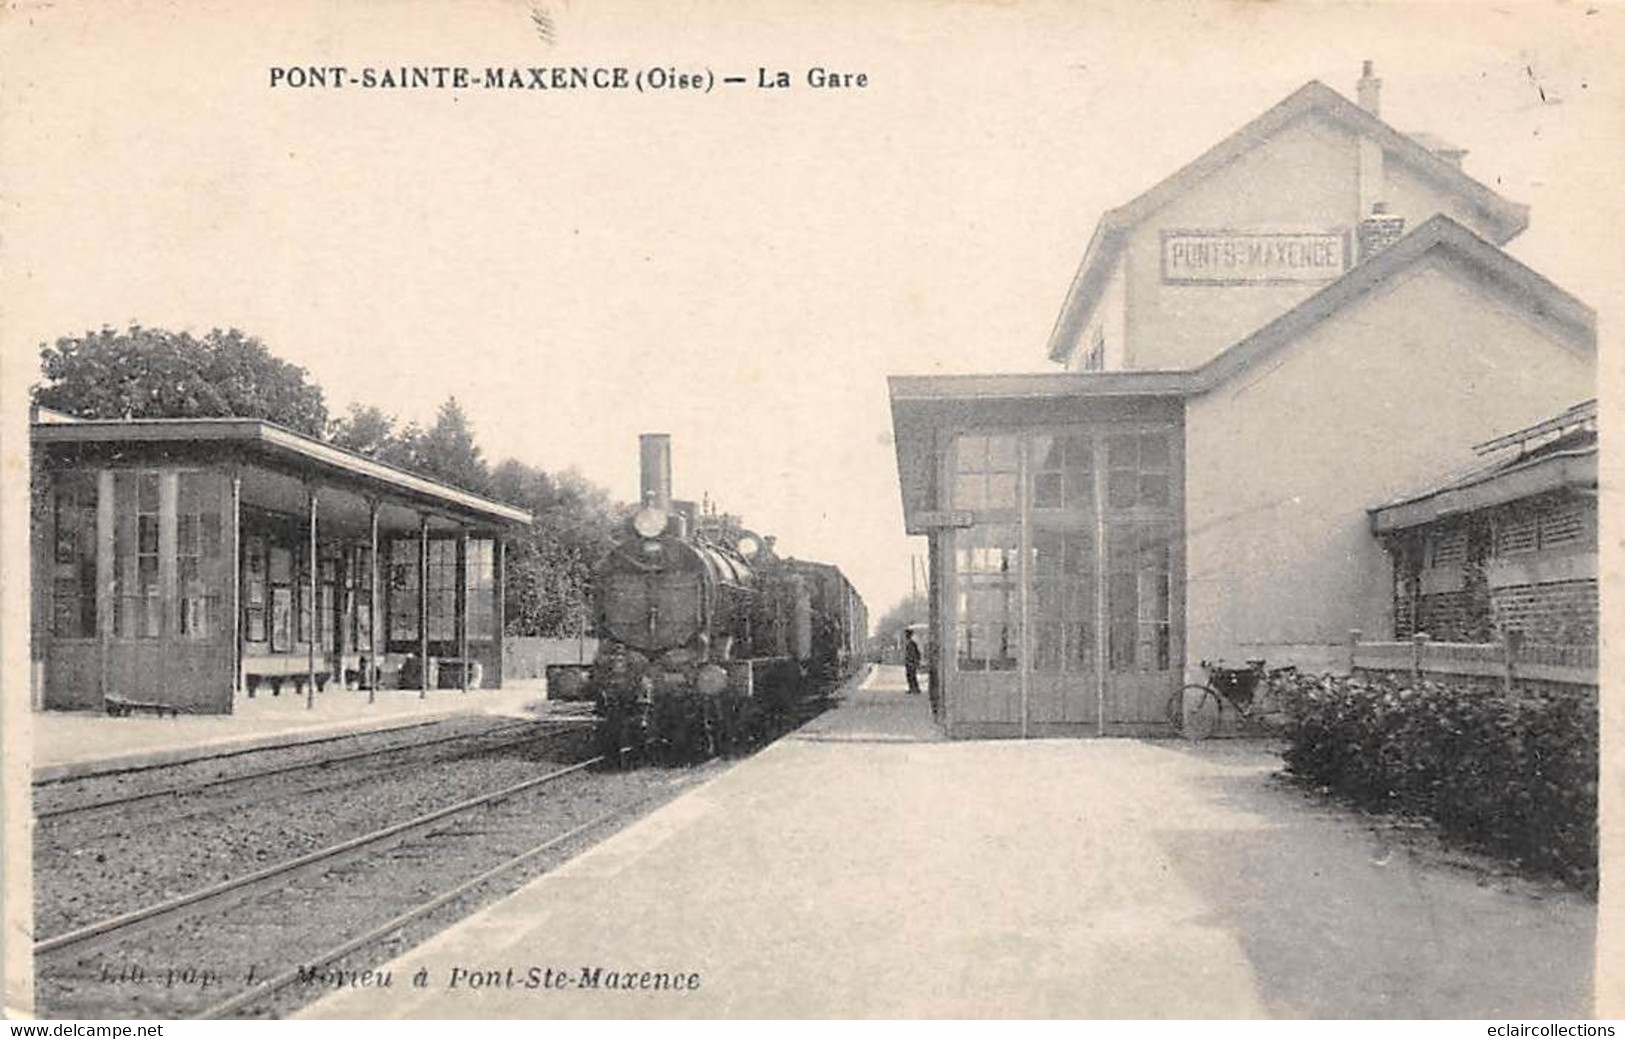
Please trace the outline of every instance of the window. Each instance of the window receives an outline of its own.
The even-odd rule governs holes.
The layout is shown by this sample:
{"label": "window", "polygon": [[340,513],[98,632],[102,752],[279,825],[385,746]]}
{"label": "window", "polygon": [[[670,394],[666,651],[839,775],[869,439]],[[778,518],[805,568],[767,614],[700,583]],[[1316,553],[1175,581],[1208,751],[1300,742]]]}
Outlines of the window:
{"label": "window", "polygon": [[52,635],[62,638],[88,638],[97,635],[97,488],[95,475],[90,473],[59,474],[54,480],[54,521],[52,575]]}
{"label": "window", "polygon": [[1090,346],[1085,357],[1082,370],[1086,372],[1096,372],[1104,370],[1105,348],[1105,334],[1103,325],[1097,325],[1093,331]]}
{"label": "window", "polygon": [[958,596],[957,666],[960,671],[1008,671],[1018,667],[1020,649],[1019,602],[1019,527],[1008,523],[972,527],[957,534],[955,560]]}
{"label": "window", "polygon": [[1108,506],[1113,509],[1128,509],[1138,507],[1166,507],[1170,502],[1170,450],[1168,433],[1160,431],[1110,434],[1107,439],[1107,459],[1108,469],[1107,490]]}
{"label": "window", "polygon": [[358,651],[367,652],[372,651],[372,572],[373,560],[370,546],[357,546],[351,557],[351,584],[355,605],[353,616],[352,644]]}
{"label": "window", "polygon": [[217,616],[220,598],[218,569],[221,552],[221,518],[216,484],[211,474],[185,471],[178,478],[176,555],[177,579],[178,635],[191,640],[210,640],[217,636],[219,627]]}
{"label": "window", "polygon": [[1060,436],[1036,436],[1032,438],[1032,506],[1036,509],[1092,509],[1094,497],[1093,439],[1086,433]]}
{"label": "window", "polygon": [[428,613],[428,636],[431,641],[450,641],[457,638],[456,610],[458,574],[457,561],[457,542],[448,538],[429,541],[429,555],[427,575]]}
{"label": "window", "polygon": [[1166,671],[1170,667],[1169,634],[1170,602],[1170,525],[1165,521],[1129,521],[1110,524],[1107,537],[1109,664],[1113,671]]}
{"label": "window", "polygon": [[115,538],[115,570],[118,587],[115,634],[123,638],[158,638],[163,632],[162,601],[160,583],[159,519],[160,495],[159,474],[155,472],[120,472],[115,477],[115,491],[119,515]]}
{"label": "window", "polygon": [[1033,671],[1052,673],[1093,672],[1095,664],[1095,549],[1093,531],[1035,531],[1032,536],[1032,567]]}
{"label": "window", "polygon": [[271,649],[276,652],[291,652],[293,641],[293,552],[286,547],[272,546],[269,550],[269,574],[271,589]]}
{"label": "window", "polygon": [[467,558],[465,562],[465,607],[469,639],[491,639],[496,637],[495,578],[495,542],[490,539],[471,538],[467,543]]}
{"label": "window", "polygon": [[245,538],[245,573],[243,590],[245,615],[244,622],[246,640],[255,643],[266,642],[268,635],[267,615],[269,599],[268,545],[265,536],[256,535]]}
{"label": "window", "polygon": [[338,547],[329,545],[321,547],[317,577],[318,581],[318,614],[317,629],[320,639],[320,647],[326,650],[333,650],[335,643],[336,619],[339,566]]}
{"label": "window", "polygon": [[389,559],[388,638],[392,641],[416,641],[419,636],[418,613],[418,584],[419,540],[402,538],[390,541]]}
{"label": "window", "polygon": [[313,628],[312,604],[310,591],[311,565],[307,534],[294,550],[295,574],[292,591],[295,608],[295,624],[294,641],[299,644],[310,641]]}
{"label": "window", "polygon": [[957,438],[955,444],[955,470],[953,486],[953,503],[956,508],[977,510],[1014,509],[1017,503],[1018,453],[1016,437],[1011,435],[965,435]]}
{"label": "window", "polygon": [[1581,502],[1567,501],[1548,502],[1542,505],[1511,508],[1497,517],[1495,523],[1494,548],[1496,556],[1511,556],[1549,550],[1595,547],[1594,511]]}
{"label": "window", "polygon": [[1542,513],[1539,520],[1539,535],[1540,545],[1543,550],[1569,546],[1577,546],[1588,540],[1587,512],[1577,503],[1552,508]]}
{"label": "window", "polygon": [[1467,531],[1459,527],[1453,530],[1437,531],[1430,535],[1427,540],[1426,567],[1433,568],[1462,565],[1467,559]]}

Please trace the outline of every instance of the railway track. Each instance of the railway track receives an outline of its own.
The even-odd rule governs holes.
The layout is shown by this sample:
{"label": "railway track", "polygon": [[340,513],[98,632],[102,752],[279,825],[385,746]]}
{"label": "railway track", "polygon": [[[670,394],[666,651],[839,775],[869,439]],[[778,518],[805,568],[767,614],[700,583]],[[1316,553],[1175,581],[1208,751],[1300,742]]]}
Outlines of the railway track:
{"label": "railway track", "polygon": [[[297,761],[272,767],[216,776],[102,798],[92,798],[53,805],[35,806],[34,817],[37,823],[80,815],[101,810],[168,798],[173,799],[256,780],[263,780],[316,769],[331,770],[338,766],[441,747],[458,742],[480,742],[496,739],[490,746],[510,746],[579,728],[582,722],[572,720],[550,724],[524,720],[503,726],[424,739],[406,741],[329,756]],[[519,739],[505,741],[499,738],[518,733],[526,734]]]}
{"label": "railway track", "polygon": [[65,932],[283,861],[380,827],[579,759],[585,751],[582,726],[527,723],[463,734],[409,754],[366,755],[328,769],[254,771],[255,783],[193,786],[161,799],[142,799],[100,811],[84,811],[43,820],[34,837],[35,921],[43,933]]}
{"label": "railway track", "polygon": [[431,917],[468,904],[502,878],[519,878],[571,849],[581,838],[710,773],[709,767],[682,774],[587,772],[600,758],[590,758],[411,818],[242,876],[44,939],[34,945],[38,1006],[49,1016],[207,1017],[252,1015],[269,1005],[274,1012],[298,1005],[326,991],[309,985],[310,972],[372,950],[387,950],[387,939]]}

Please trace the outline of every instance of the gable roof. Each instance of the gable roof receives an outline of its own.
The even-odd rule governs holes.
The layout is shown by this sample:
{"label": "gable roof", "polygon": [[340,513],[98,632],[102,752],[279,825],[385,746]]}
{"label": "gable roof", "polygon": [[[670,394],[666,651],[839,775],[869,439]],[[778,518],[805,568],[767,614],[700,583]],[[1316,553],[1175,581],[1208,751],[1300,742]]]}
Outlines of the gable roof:
{"label": "gable roof", "polygon": [[1440,253],[1482,275],[1485,282],[1510,296],[1524,312],[1545,320],[1566,335],[1579,350],[1596,351],[1595,310],[1450,217],[1441,213],[1428,219],[1390,245],[1245,338],[1226,349],[1192,372],[1191,392],[1203,393],[1279,350],[1322,321],[1429,254]]}
{"label": "gable roof", "polygon": [[1063,360],[1082,323],[1103,290],[1127,231],[1167,204],[1305,114],[1315,112],[1347,126],[1354,133],[1372,138],[1422,175],[1470,202],[1482,212],[1498,246],[1527,228],[1529,207],[1507,200],[1413,138],[1397,130],[1317,80],[1312,80],[1184,167],[1123,206],[1105,212],[1097,224],[1049,338],[1048,355],[1053,362]]}

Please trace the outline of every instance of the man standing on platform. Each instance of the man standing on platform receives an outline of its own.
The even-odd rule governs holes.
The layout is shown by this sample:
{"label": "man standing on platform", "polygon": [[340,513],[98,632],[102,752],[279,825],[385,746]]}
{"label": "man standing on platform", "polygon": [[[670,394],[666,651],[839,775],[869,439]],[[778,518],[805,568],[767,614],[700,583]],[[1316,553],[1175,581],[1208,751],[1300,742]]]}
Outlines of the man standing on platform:
{"label": "man standing on platform", "polygon": [[909,695],[918,695],[921,691],[918,680],[918,674],[922,656],[921,651],[914,639],[913,629],[905,628],[904,663]]}

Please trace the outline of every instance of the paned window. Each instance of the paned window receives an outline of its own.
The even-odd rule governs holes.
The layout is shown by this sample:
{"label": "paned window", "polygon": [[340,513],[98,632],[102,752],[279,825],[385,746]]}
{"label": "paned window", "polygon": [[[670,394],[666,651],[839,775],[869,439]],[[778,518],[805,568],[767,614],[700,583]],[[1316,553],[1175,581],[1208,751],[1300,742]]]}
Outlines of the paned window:
{"label": "paned window", "polygon": [[456,622],[456,609],[458,574],[457,561],[457,542],[448,538],[429,541],[429,556],[427,576],[428,610],[428,636],[431,641],[451,641],[457,637]]}
{"label": "paned window", "polygon": [[1168,671],[1170,664],[1170,525],[1165,521],[1120,521],[1109,524],[1107,537],[1108,603],[1110,668],[1115,671]]}
{"label": "paned window", "polygon": [[269,550],[266,538],[260,534],[244,538],[245,570],[243,590],[245,639],[250,642],[261,643],[268,639],[269,582]]}
{"label": "paned window", "polygon": [[337,615],[339,566],[338,546],[321,546],[318,570],[318,617],[317,628],[320,638],[320,647],[328,651],[334,649],[335,624]]}
{"label": "paned window", "polygon": [[210,473],[184,472],[178,476],[177,537],[176,541],[178,632],[181,637],[194,640],[214,639],[219,632],[218,614],[220,594],[221,519],[216,482]]}
{"label": "paned window", "polygon": [[418,595],[419,542],[416,538],[401,538],[390,541],[389,559],[388,638],[392,641],[414,641],[419,638]]}
{"label": "paned window", "polygon": [[351,586],[355,607],[353,613],[352,645],[359,651],[368,652],[372,651],[372,568],[373,562],[370,544],[356,547],[351,556]]}
{"label": "paned window", "polygon": [[1066,531],[1036,530],[1032,537],[1032,572],[1033,671],[1051,673],[1093,672],[1095,665],[1095,548],[1092,530]]}
{"label": "paned window", "polygon": [[116,491],[120,515],[115,537],[116,577],[118,584],[118,607],[115,633],[122,638],[158,638],[163,632],[163,615],[160,582],[159,518],[160,508],[159,474],[155,472],[122,472],[116,475]]}
{"label": "paned window", "polygon": [[1062,436],[1039,435],[1032,438],[1032,467],[1031,486],[1032,506],[1036,509],[1092,509],[1094,497],[1094,475],[1093,440],[1087,433],[1075,433]]}
{"label": "paned window", "polygon": [[269,576],[271,588],[271,648],[277,652],[291,651],[293,643],[293,580],[294,576],[293,553],[288,547],[272,545],[269,550]]}
{"label": "paned window", "polygon": [[1113,509],[1127,509],[1139,507],[1167,507],[1170,503],[1171,465],[1169,439],[1166,431],[1111,433],[1107,439],[1107,492],[1108,506]]}
{"label": "paned window", "polygon": [[54,479],[54,525],[52,571],[52,635],[63,638],[90,638],[97,634],[97,487],[94,473],[62,474]]}
{"label": "paned window", "polygon": [[964,435],[956,438],[953,502],[955,508],[977,510],[1015,509],[1017,502],[1018,458],[1017,437],[1009,435]]}
{"label": "paned window", "polygon": [[957,664],[959,671],[1012,671],[1019,665],[1021,641],[1019,587],[1019,526],[1008,524],[987,524],[960,531],[956,537],[955,565],[958,596]]}
{"label": "paned window", "polygon": [[471,538],[467,544],[467,558],[465,562],[465,607],[469,639],[490,639],[496,636],[495,581],[495,543],[492,539]]}

